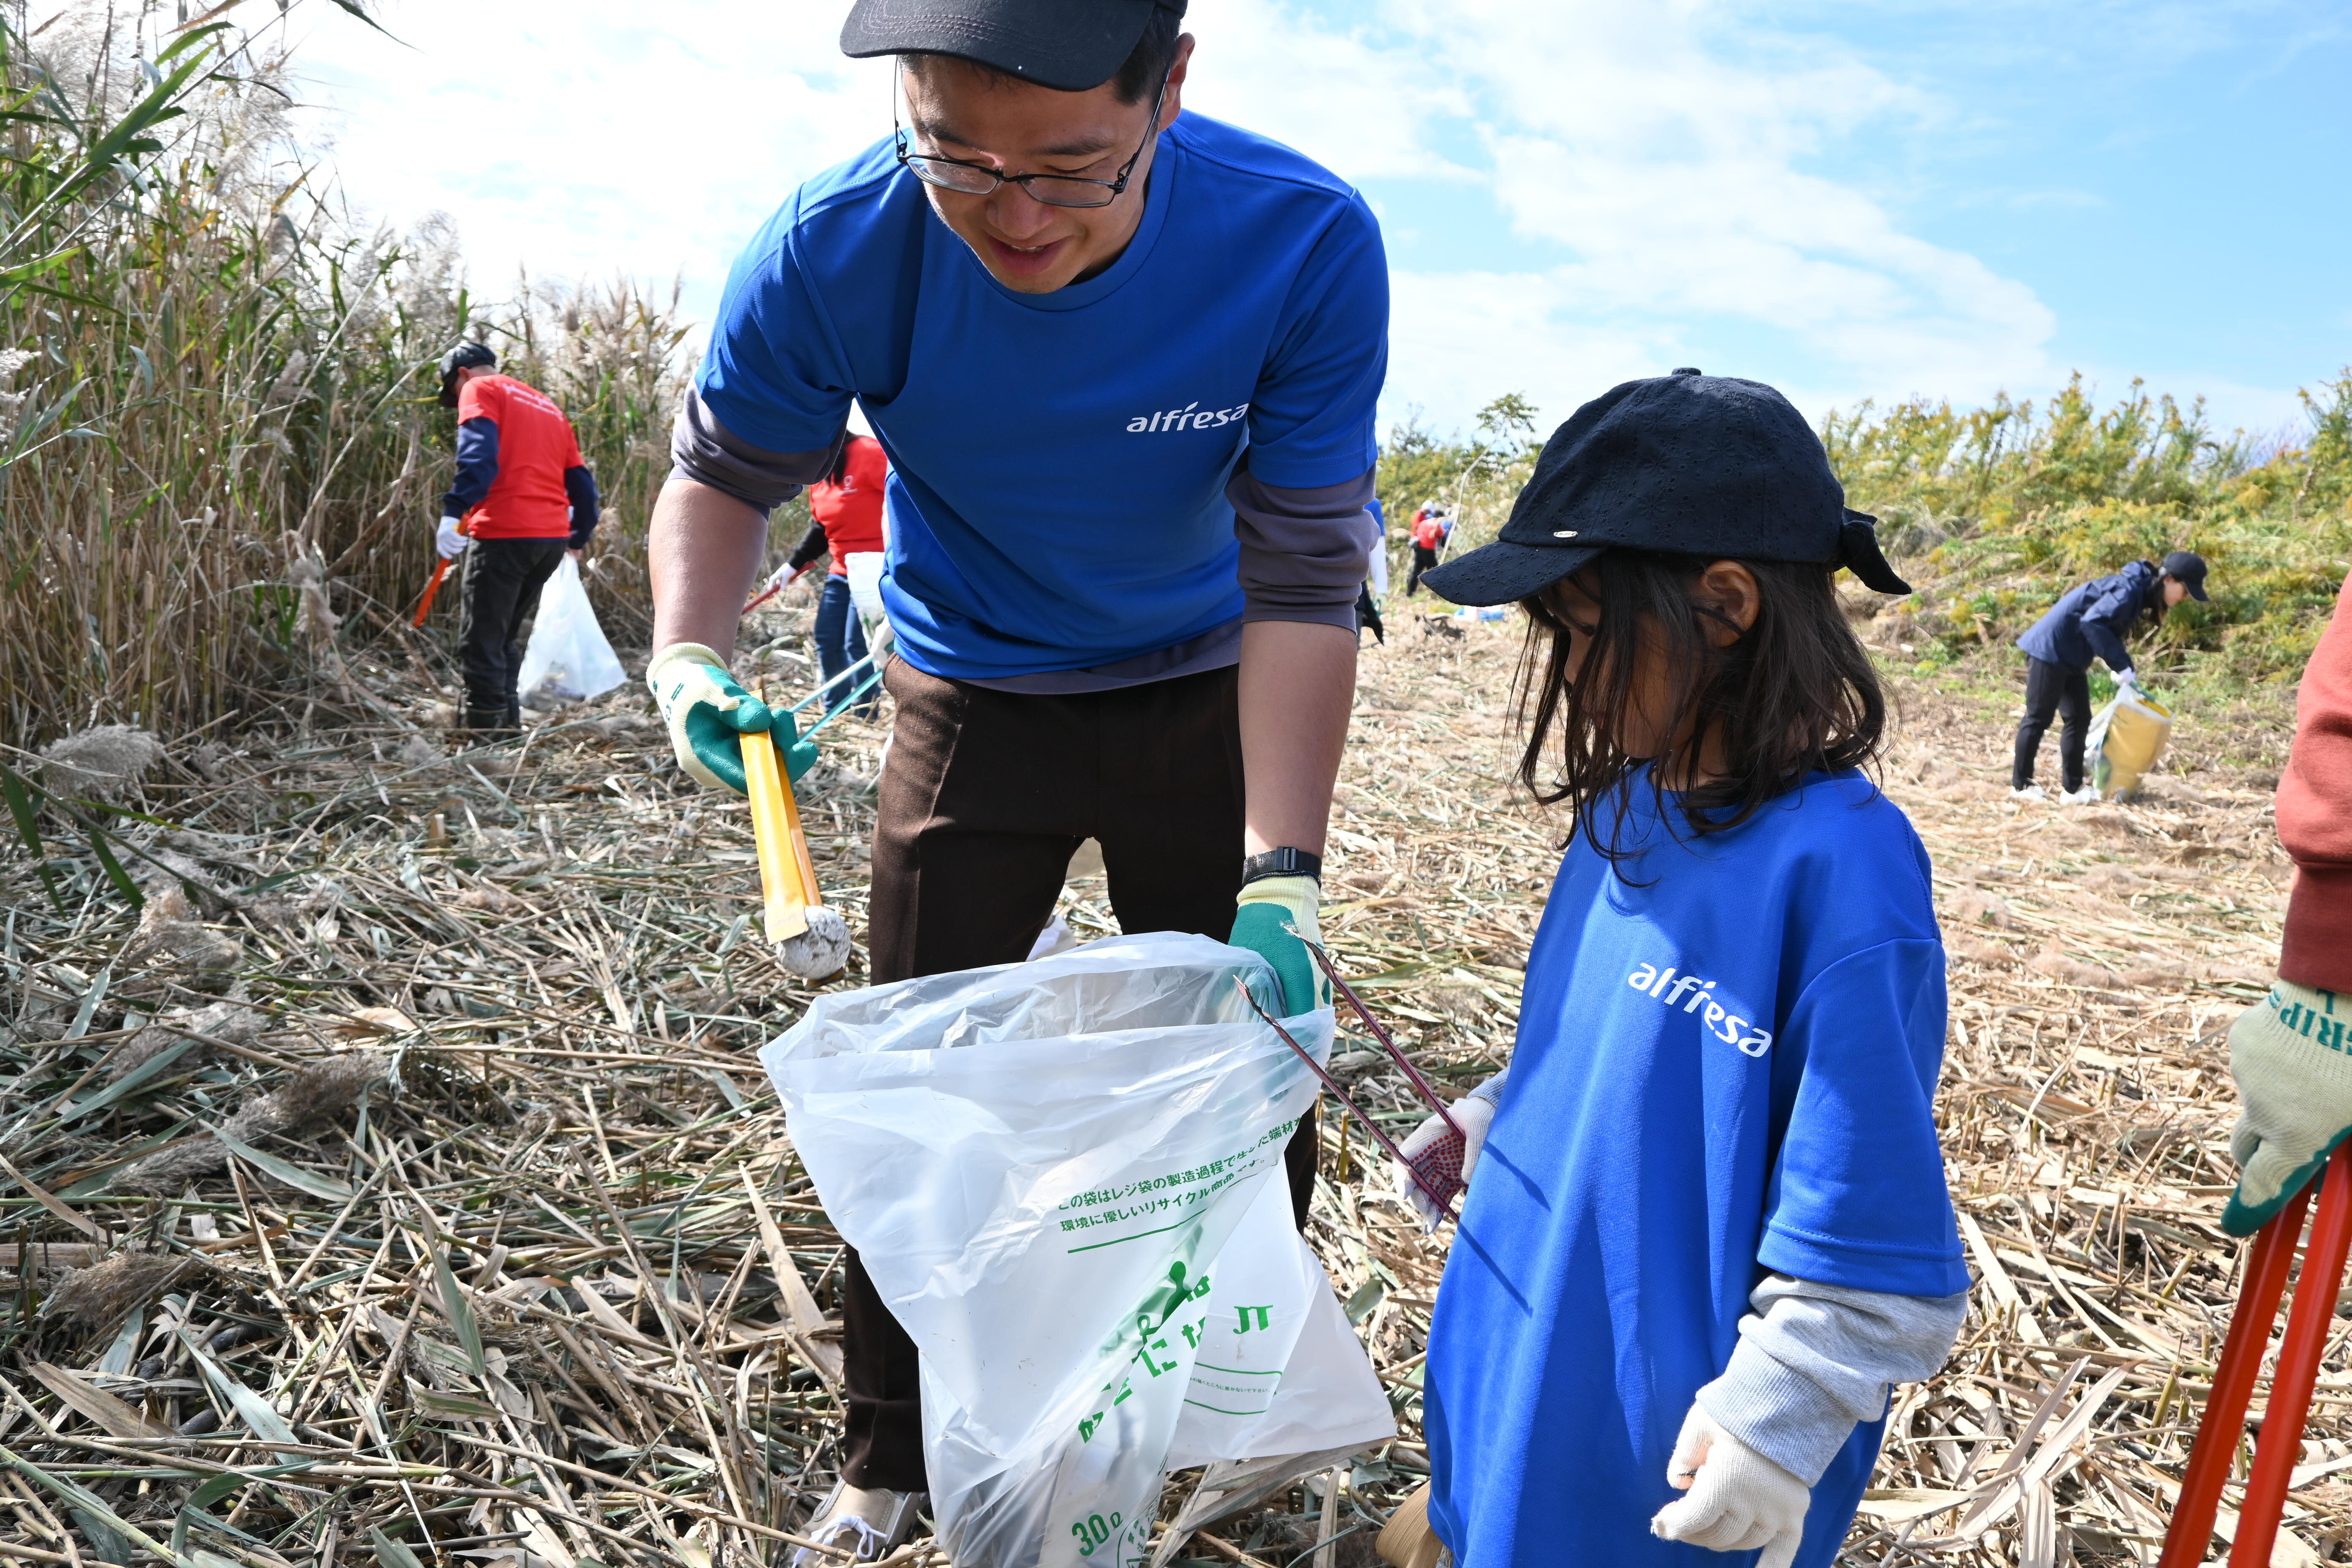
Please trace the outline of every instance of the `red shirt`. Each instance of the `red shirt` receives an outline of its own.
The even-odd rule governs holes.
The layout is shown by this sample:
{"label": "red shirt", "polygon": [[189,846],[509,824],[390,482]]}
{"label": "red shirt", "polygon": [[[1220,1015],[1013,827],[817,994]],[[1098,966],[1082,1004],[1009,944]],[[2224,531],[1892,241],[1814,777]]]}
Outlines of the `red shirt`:
{"label": "red shirt", "polygon": [[478,416],[490,419],[498,426],[498,475],[484,500],[467,514],[469,533],[476,538],[568,537],[572,531],[572,510],[564,481],[566,469],[584,465],[572,425],[559,407],[541,392],[508,375],[493,374],[470,378],[459,392],[457,415],[460,425]]}
{"label": "red shirt", "polygon": [[2286,916],[2279,973],[2290,982],[2340,993],[2352,992],[2352,580],[2347,580],[2329,625],[2313,654],[2298,689],[2298,728],[2276,797],[2276,829],[2297,870]]}
{"label": "red shirt", "polygon": [[848,553],[880,552],[885,548],[883,520],[885,490],[889,470],[887,460],[878,442],[868,437],[853,437],[849,442],[840,484],[820,480],[807,491],[811,512],[824,530],[835,575],[845,574],[845,558]]}
{"label": "red shirt", "polygon": [[1419,512],[1412,522],[1411,535],[1413,543],[1423,548],[1434,550],[1444,543],[1451,526],[1449,520]]}

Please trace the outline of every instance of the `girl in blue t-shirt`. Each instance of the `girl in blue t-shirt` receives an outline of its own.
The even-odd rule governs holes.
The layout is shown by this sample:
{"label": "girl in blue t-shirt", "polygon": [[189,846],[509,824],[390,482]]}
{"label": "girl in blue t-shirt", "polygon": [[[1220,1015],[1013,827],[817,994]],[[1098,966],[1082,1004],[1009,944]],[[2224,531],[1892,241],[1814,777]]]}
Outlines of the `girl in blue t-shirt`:
{"label": "girl in blue t-shirt", "polygon": [[1444,1545],[1464,1566],[1724,1563],[1711,1552],[1760,1552],[1763,1568],[1832,1563],[1874,1462],[1892,1384],[1934,1373],[1965,1317],[1967,1284],[1931,1110],[1945,1026],[1944,968],[1925,852],[1903,815],[1862,773],[1880,749],[1885,701],[1831,582],[1841,565],[1879,592],[1909,592],[1879,553],[1870,519],[1846,510],[1819,440],[1772,388],[1688,371],[1622,385],[1581,408],[1549,441],[1499,541],[1428,574],[1438,594],[1465,605],[1518,601],[1532,619],[1520,692],[1528,731],[1520,776],[1538,798],[1570,809],[1575,827],[1532,948],[1512,1067],[1453,1108],[1460,1139],[1435,1119],[1403,1147],[1417,1167],[1459,1163],[1470,1182],[1429,1335],[1424,1415],[1433,1480],[1391,1524],[1383,1552],[1426,1566]]}

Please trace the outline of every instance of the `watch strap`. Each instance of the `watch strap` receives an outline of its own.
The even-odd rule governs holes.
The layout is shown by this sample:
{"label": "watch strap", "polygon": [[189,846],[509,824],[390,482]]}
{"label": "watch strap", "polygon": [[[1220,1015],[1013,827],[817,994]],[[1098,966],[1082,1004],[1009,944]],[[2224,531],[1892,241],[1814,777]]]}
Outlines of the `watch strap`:
{"label": "watch strap", "polygon": [[1282,847],[1247,857],[1244,864],[1243,885],[1267,878],[1304,875],[1319,882],[1322,861],[1319,856],[1290,847]]}

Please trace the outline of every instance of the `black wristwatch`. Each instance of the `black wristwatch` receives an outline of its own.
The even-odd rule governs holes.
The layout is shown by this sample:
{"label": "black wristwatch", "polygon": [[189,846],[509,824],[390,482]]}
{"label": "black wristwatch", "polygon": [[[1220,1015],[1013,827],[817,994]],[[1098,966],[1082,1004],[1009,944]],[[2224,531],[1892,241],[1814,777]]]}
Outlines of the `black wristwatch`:
{"label": "black wristwatch", "polygon": [[1268,878],[1301,875],[1314,879],[1319,883],[1321,862],[1319,856],[1289,847],[1282,847],[1247,857],[1244,865],[1244,884]]}

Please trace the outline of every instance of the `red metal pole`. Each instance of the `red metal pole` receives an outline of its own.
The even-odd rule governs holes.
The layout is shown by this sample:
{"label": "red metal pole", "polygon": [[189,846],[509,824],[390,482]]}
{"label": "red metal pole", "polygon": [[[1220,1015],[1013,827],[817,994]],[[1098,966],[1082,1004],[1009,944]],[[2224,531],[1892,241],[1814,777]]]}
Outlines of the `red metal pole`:
{"label": "red metal pole", "polygon": [[2205,1561],[2221,1491],[2231,1471],[2253,1388],[2312,1194],[2308,1185],[2256,1234],[2248,1253],[2240,1300],[2231,1318],[2158,1568],[2192,1568]]}
{"label": "red metal pole", "polygon": [[2230,1561],[2232,1568],[2267,1568],[2326,1343],[2336,1321],[2335,1310],[2348,1251],[2352,1253],[2352,1144],[2339,1145],[2330,1157],[2294,1300],[2247,1484]]}

